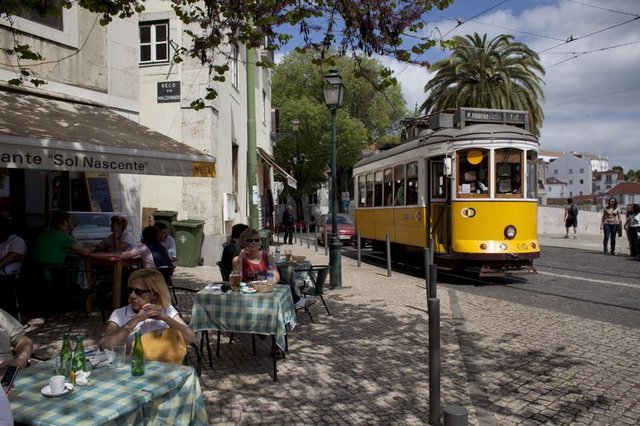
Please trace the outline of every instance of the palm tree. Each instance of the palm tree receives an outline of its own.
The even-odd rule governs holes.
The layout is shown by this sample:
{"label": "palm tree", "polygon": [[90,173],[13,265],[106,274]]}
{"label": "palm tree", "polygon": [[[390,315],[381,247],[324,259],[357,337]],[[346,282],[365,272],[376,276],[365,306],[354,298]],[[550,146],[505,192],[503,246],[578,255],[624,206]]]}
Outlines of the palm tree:
{"label": "palm tree", "polygon": [[514,36],[501,34],[488,43],[486,34],[481,37],[478,33],[464,37],[460,36],[454,37],[455,46],[450,57],[436,62],[431,67],[431,71],[437,74],[425,85],[425,93],[429,94],[420,108],[428,114],[448,108],[469,107],[520,110],[528,111],[531,132],[538,135],[544,116],[541,105],[544,95],[540,85],[544,83],[541,77],[545,72],[539,61],[538,55],[523,43],[512,41]]}

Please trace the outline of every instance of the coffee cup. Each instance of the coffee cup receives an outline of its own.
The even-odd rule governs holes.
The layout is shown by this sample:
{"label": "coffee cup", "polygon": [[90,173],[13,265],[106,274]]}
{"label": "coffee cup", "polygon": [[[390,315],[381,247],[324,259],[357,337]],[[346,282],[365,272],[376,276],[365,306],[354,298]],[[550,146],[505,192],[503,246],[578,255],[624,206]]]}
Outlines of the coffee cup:
{"label": "coffee cup", "polygon": [[62,393],[65,389],[65,376],[61,375],[57,375],[52,377],[49,379],[49,385],[51,392],[51,393],[56,394]]}

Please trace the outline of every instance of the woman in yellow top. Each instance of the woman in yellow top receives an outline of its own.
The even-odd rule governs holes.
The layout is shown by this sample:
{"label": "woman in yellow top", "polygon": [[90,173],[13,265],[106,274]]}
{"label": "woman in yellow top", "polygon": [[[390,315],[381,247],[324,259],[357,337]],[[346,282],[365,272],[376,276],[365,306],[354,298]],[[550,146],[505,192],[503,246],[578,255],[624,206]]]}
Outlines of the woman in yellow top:
{"label": "woman in yellow top", "polygon": [[[615,249],[617,228],[618,230],[618,224],[621,224],[621,220],[620,211],[617,204],[617,199],[612,198],[608,201],[608,205],[604,208],[601,222],[600,231],[605,233],[603,242],[604,250],[604,255],[610,254],[614,256],[616,255]],[[611,240],[610,249],[610,253],[608,250],[608,241]]]}

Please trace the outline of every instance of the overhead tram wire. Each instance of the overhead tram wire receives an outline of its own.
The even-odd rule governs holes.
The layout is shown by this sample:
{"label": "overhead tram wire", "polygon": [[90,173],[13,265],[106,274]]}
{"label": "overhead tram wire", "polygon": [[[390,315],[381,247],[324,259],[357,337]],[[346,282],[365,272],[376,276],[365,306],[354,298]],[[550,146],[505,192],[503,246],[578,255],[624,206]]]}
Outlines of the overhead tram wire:
{"label": "overhead tram wire", "polygon": [[561,64],[580,57],[586,54],[603,51],[626,46],[638,43],[640,43],[640,40],[632,42],[626,43],[613,46],[610,46],[598,49],[594,49],[589,51],[579,52],[554,52],[557,54],[570,54],[575,55],[571,57],[551,65],[544,68],[548,69]]}
{"label": "overhead tram wire", "polygon": [[586,101],[615,95],[623,93],[627,93],[635,91],[640,90],[640,86],[636,87],[630,88],[617,91],[580,99],[544,107],[546,109],[553,108]]}
{"label": "overhead tram wire", "polygon": [[640,16],[640,15],[635,14],[633,13],[620,11],[612,9],[602,7],[574,0],[566,0],[566,1],[577,4],[582,6],[589,7],[602,10],[611,12],[621,14],[632,16]]}

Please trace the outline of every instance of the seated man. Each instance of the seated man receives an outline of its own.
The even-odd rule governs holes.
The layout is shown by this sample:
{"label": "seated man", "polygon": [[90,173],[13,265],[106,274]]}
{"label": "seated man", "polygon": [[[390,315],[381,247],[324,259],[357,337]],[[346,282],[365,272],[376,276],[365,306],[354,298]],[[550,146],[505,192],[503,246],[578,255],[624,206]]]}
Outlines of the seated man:
{"label": "seated man", "polygon": [[35,260],[43,264],[64,264],[68,249],[82,254],[89,254],[91,249],[76,241],[71,235],[73,228],[70,221],[70,217],[69,213],[60,211],[53,213],[50,220],[49,229],[40,234],[36,240],[34,247],[33,254]]}
{"label": "seated man", "polygon": [[19,273],[21,266],[21,262],[24,258],[27,252],[27,247],[23,239],[12,233],[12,227],[10,221],[3,219],[0,222],[0,273],[5,274],[10,274]]}
{"label": "seated man", "polygon": [[16,366],[20,368],[25,368],[29,366],[31,361],[31,357],[33,350],[33,343],[30,338],[25,335],[24,327],[8,313],[0,309],[0,374],[4,373],[5,369],[10,366]]}
{"label": "seated man", "polygon": [[166,222],[162,221],[158,221],[153,224],[159,231],[159,241],[161,245],[165,247],[171,260],[174,261],[177,259],[177,252],[175,239],[169,234],[169,227]]}
{"label": "seated man", "polygon": [[245,230],[249,228],[247,224],[235,224],[232,228],[232,232],[229,241],[223,245],[223,253],[219,264],[223,280],[227,281],[230,273],[233,268],[232,263],[234,258],[239,255],[241,250],[240,241],[240,236]]}

